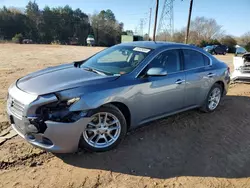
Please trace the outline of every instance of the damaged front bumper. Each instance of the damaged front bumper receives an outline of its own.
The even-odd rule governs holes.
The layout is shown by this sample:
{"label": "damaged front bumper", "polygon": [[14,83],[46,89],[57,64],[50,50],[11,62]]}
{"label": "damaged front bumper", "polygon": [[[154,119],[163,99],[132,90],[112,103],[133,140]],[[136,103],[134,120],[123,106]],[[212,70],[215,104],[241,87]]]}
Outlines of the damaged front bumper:
{"label": "damaged front bumper", "polygon": [[13,129],[23,138],[31,144],[44,150],[56,153],[68,153],[77,152],[79,145],[79,141],[84,130],[87,124],[90,122],[91,118],[85,116],[86,113],[81,116],[82,117],[75,121],[69,122],[60,122],[49,120],[41,121],[37,118],[35,113],[39,106],[53,102],[58,99],[54,95],[50,95],[42,97],[26,93],[22,91],[13,84],[9,90],[9,95],[7,103],[7,111],[10,122]]}
{"label": "damaged front bumper", "polygon": [[59,122],[47,121],[45,123],[47,127],[47,128],[44,133],[34,133],[27,131],[29,130],[24,130],[20,127],[24,124],[25,124],[25,120],[20,120],[14,116],[10,115],[10,119],[12,128],[23,138],[28,142],[33,145],[40,148],[50,152],[57,153],[69,153],[76,152],[78,149],[79,145],[79,141],[84,130],[86,125],[87,125],[90,120],[90,118],[82,118],[79,120],[73,123],[63,123]]}

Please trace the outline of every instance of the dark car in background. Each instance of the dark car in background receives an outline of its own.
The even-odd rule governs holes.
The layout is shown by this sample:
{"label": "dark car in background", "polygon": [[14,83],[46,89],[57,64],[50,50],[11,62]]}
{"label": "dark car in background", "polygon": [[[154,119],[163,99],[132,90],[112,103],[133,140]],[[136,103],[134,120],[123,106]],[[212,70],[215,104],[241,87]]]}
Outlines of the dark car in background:
{"label": "dark car in background", "polygon": [[210,45],[205,47],[202,49],[211,54],[212,54],[212,52],[214,48],[214,46],[212,45]]}
{"label": "dark car in background", "polygon": [[204,50],[213,55],[222,54],[222,55],[226,55],[227,51],[228,51],[228,47],[224,45],[210,45],[212,46],[207,46],[203,48]]}
{"label": "dark car in background", "polygon": [[225,45],[220,45],[218,46],[226,51],[226,53],[228,53],[229,49],[229,47]]}

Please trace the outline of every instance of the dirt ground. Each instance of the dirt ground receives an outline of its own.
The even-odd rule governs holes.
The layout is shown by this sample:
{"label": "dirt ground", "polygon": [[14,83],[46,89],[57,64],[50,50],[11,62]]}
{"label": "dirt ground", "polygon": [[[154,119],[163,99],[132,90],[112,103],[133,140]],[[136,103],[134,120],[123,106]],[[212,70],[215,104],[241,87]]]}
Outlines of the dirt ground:
{"label": "dirt ground", "polygon": [[[82,151],[75,154],[59,155],[54,155],[33,147],[17,136],[0,145],[0,187],[56,187],[60,188],[67,187],[71,188],[90,187],[169,187],[173,188],[182,187],[198,188],[203,187],[250,187],[250,124],[250,86],[246,84],[232,84],[228,94],[223,100],[219,108],[213,113],[207,114],[194,110],[186,112],[153,122],[142,128],[129,132],[127,137],[117,149],[103,153],[90,153]],[[10,84],[20,77],[30,72],[50,66],[82,59],[102,49],[97,47],[96,48],[65,46],[26,45],[0,44],[0,132],[9,126],[5,113],[5,101],[7,90]],[[232,55],[216,57],[228,63],[232,71]]]}

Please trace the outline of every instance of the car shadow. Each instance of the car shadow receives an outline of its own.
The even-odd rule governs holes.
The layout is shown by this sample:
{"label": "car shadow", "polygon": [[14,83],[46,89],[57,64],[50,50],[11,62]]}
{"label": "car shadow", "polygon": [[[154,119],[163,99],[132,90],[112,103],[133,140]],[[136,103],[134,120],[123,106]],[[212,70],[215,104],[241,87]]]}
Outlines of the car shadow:
{"label": "car shadow", "polygon": [[213,113],[202,113],[197,110],[189,111],[150,123],[149,125],[135,130],[128,133],[128,135],[118,148],[111,151],[100,153],[79,152],[78,154],[72,154],[56,155],[66,163],[80,168],[105,170],[127,174],[163,179],[172,177],[185,176],[219,177],[232,178],[250,177],[250,126],[249,122],[250,112],[250,98],[241,96],[226,96],[223,100],[219,108]]}

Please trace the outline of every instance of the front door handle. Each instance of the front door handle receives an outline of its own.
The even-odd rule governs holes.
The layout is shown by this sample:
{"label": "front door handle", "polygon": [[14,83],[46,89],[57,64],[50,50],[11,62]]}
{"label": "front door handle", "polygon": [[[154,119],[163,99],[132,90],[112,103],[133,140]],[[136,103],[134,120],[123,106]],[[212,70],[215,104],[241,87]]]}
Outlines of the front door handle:
{"label": "front door handle", "polygon": [[179,84],[183,84],[181,83],[185,82],[185,80],[179,79],[174,83]]}
{"label": "front door handle", "polygon": [[216,75],[217,74],[211,73],[210,72],[207,76],[210,78]]}

